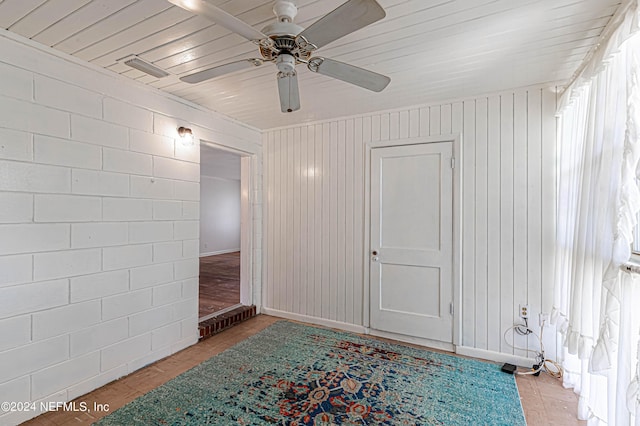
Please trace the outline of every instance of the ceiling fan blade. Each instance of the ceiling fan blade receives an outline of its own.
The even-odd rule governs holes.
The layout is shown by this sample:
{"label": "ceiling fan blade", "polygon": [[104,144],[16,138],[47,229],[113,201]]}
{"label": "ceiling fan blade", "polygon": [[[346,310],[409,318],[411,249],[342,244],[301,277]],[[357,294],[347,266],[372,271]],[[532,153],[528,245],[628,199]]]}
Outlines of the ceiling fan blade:
{"label": "ceiling fan blade", "polygon": [[316,48],[319,48],[329,43],[379,20],[384,18],[386,14],[383,8],[378,4],[376,0],[349,0],[317,21],[303,31],[298,35],[297,40],[302,40],[303,45],[305,41],[311,44]]}
{"label": "ceiling fan blade", "polygon": [[203,70],[180,78],[181,81],[192,84],[197,83],[224,75],[230,73],[244,69],[262,65],[263,61],[264,60],[253,58],[233,62],[215,67]]}
{"label": "ceiling fan blade", "polygon": [[227,29],[251,41],[257,41],[269,38],[268,37],[241,20],[204,0],[167,0],[171,3],[186,10],[202,16]]}
{"label": "ceiling fan blade", "polygon": [[381,92],[390,82],[390,78],[386,76],[361,68],[341,62],[330,59],[315,57],[309,60],[308,67],[311,71],[347,82],[375,92]]}
{"label": "ceiling fan blade", "polygon": [[281,112],[292,112],[300,109],[300,102],[298,84],[297,75],[295,71],[288,73],[279,72],[277,76],[278,82],[278,87],[281,106]]}

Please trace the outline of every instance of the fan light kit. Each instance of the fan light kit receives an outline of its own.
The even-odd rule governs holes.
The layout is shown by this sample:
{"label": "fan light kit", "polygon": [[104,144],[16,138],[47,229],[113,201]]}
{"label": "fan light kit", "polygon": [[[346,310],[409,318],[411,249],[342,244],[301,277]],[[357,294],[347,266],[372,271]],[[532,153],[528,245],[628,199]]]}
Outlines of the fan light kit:
{"label": "fan light kit", "polygon": [[296,66],[301,63],[306,65],[310,71],[340,80],[379,93],[389,84],[390,78],[380,74],[348,64],[320,56],[312,56],[316,50],[342,37],[380,20],[386,16],[384,9],[374,0],[349,0],[305,29],[293,23],[298,10],[294,2],[289,0],[277,0],[272,8],[278,20],[259,31],[249,25],[205,0],[167,0],[186,10],[200,15],[229,30],[259,45],[261,57],[244,59],[189,74],[180,78],[184,82],[197,83],[244,69],[260,66],[266,62],[273,62],[278,69],[277,82],[282,112],[292,112],[300,109],[300,102]]}

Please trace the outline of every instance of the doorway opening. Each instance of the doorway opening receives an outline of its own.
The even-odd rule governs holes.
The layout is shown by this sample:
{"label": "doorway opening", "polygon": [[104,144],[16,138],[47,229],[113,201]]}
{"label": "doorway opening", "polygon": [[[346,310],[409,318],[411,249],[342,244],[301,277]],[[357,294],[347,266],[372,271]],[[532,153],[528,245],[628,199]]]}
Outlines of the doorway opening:
{"label": "doorway opening", "polygon": [[453,313],[460,312],[461,301],[460,282],[460,193],[461,171],[454,159],[461,159],[460,138],[457,134],[412,140],[397,140],[368,143],[366,150],[365,199],[369,207],[365,215],[365,225],[371,231],[365,234],[365,249],[369,254],[369,261],[365,270],[365,323],[370,334],[415,343],[452,352],[460,342],[460,316]]}
{"label": "doorway opening", "polygon": [[201,255],[200,260],[199,299],[199,316],[200,320],[205,320],[218,313],[232,309],[236,307],[240,304],[240,250],[231,252],[219,254]]}
{"label": "doorway opening", "polygon": [[[248,312],[256,312],[252,309],[251,284],[251,238],[252,232],[251,173],[252,155],[210,143],[202,142],[201,147],[200,218],[200,258],[199,311],[200,333],[201,337],[208,337],[206,330],[218,331],[233,324],[228,318],[245,319],[249,317]],[[225,326],[220,328],[219,321],[224,322]]]}

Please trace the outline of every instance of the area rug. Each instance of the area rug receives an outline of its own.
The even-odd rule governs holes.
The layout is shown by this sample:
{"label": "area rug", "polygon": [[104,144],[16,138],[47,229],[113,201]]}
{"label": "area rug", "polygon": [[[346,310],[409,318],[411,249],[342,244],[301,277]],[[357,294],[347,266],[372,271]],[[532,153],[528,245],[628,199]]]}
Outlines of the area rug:
{"label": "area rug", "polygon": [[355,335],[280,321],[135,400],[101,420],[97,425],[263,425],[267,424],[298,425],[526,425],[514,377],[499,371],[501,366],[388,343]]}

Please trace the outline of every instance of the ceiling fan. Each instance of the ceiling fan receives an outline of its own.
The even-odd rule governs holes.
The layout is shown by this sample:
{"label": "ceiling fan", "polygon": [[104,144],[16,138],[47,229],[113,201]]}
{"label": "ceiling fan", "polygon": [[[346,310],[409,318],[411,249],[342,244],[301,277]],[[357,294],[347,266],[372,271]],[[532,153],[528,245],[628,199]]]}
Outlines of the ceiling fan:
{"label": "ceiling fan", "polygon": [[390,78],[380,74],[335,60],[313,55],[316,50],[344,36],[360,29],[385,17],[385,12],[376,0],[349,0],[305,29],[293,23],[298,8],[292,0],[277,0],[272,8],[278,20],[259,31],[232,15],[204,0],[167,0],[186,10],[198,14],[243,37],[258,44],[262,58],[243,59],[183,76],[179,79],[188,83],[197,83],[247,68],[260,66],[266,62],[273,62],[278,70],[277,76],[278,88],[282,112],[292,112],[300,109],[300,102],[296,66],[301,63],[306,64],[310,71],[334,78],[377,92],[381,91],[390,83]]}

